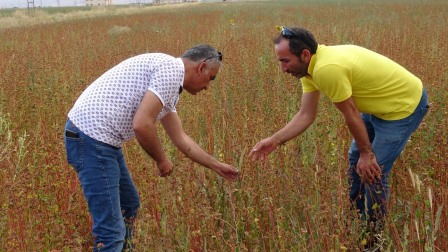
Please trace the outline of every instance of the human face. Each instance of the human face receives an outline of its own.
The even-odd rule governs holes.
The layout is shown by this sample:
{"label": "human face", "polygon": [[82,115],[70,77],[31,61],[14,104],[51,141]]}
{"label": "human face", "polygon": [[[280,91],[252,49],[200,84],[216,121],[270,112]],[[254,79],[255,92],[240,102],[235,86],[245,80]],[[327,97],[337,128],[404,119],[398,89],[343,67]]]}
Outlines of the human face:
{"label": "human face", "polygon": [[192,94],[195,95],[201,91],[204,90],[208,89],[209,86],[211,81],[215,79],[219,71],[220,64],[213,64],[207,65],[207,62],[201,62],[198,66],[196,70],[196,77],[194,83],[187,91]]}
{"label": "human face", "polygon": [[295,55],[291,53],[289,46],[289,39],[282,39],[279,43],[275,45],[275,51],[276,57],[279,61],[282,72],[288,73],[297,78],[301,78],[308,75],[308,68],[310,57],[308,49],[303,50],[300,58]]}

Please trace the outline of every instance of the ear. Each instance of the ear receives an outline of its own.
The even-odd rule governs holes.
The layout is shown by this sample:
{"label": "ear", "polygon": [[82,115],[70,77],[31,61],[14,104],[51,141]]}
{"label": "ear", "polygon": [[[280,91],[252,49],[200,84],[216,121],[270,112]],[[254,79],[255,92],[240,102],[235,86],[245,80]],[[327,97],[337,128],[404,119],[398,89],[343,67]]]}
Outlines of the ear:
{"label": "ear", "polygon": [[206,68],[207,66],[205,62],[201,62],[198,66],[197,71],[199,72],[197,73],[202,73]]}
{"label": "ear", "polygon": [[311,56],[312,56],[310,51],[308,49],[304,49],[301,54],[301,60],[306,63],[307,63],[311,60]]}

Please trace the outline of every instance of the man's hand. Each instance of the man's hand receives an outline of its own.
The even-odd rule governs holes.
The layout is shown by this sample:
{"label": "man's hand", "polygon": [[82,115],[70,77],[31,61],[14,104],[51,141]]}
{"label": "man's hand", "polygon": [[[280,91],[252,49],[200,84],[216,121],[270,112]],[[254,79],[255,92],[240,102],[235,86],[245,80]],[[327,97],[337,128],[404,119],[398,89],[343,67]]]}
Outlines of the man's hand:
{"label": "man's hand", "polygon": [[270,137],[265,139],[264,139],[257,143],[254,147],[249,154],[249,159],[250,157],[252,161],[260,160],[264,163],[267,159],[267,155],[274,151],[279,144],[280,143],[274,139],[276,138]]}
{"label": "man's hand", "polygon": [[159,170],[159,176],[163,177],[167,177],[168,176],[172,173],[173,169],[173,165],[171,161],[167,159],[165,159],[162,161],[157,163],[157,166]]}
{"label": "man's hand", "polygon": [[360,157],[357,166],[357,170],[356,170],[360,177],[362,182],[371,184],[377,182],[377,179],[381,177],[381,169],[377,163],[376,158],[374,154],[371,150],[372,149],[366,127],[358,109],[352,97],[351,97],[343,101],[334,104],[342,113],[344,117],[346,123],[355,141],[360,152]]}
{"label": "man's hand", "polygon": [[220,162],[219,161],[219,165],[215,168],[211,168],[222,177],[226,179],[231,181],[235,181],[239,176],[239,170],[234,167],[230,165]]}
{"label": "man's hand", "polygon": [[371,152],[369,153],[363,154],[361,153],[360,157],[357,164],[357,170],[356,170],[361,179],[361,182],[370,184],[375,183],[381,178],[381,175],[382,171],[380,167],[377,162],[375,155]]}
{"label": "man's hand", "polygon": [[164,116],[161,120],[161,122],[166,131],[168,135],[175,145],[185,156],[189,158],[193,161],[203,166],[211,169],[217,173],[224,178],[232,181],[237,179],[239,174],[237,169],[227,164],[218,161],[214,157],[207,153],[195,142],[185,133],[182,127],[181,121],[179,117],[176,112],[171,112]]}

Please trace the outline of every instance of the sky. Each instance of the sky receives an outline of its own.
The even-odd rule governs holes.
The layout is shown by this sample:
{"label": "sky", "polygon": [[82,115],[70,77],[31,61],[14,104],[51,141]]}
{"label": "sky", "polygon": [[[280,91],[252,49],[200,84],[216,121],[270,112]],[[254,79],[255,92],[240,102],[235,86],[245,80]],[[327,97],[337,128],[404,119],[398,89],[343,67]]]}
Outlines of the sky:
{"label": "sky", "polygon": [[[35,8],[40,6],[45,7],[55,7],[62,6],[60,7],[69,6],[84,6],[85,2],[85,0],[34,0],[34,4]],[[0,0],[0,8],[11,8],[15,7],[22,8],[26,8],[27,6],[28,1],[33,1],[33,0]],[[114,5],[115,4],[127,4],[140,2],[141,3],[150,3],[153,1],[151,0],[113,0]]]}

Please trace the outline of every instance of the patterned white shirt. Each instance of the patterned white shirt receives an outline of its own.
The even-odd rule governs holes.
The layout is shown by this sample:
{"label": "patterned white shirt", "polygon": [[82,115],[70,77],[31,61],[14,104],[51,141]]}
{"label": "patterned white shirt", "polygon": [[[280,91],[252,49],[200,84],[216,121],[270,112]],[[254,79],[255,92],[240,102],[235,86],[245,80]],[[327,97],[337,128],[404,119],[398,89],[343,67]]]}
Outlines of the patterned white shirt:
{"label": "patterned white shirt", "polygon": [[121,147],[125,141],[132,139],[135,135],[132,125],[134,115],[141,101],[148,90],[153,92],[159,98],[163,105],[163,110],[157,115],[157,121],[170,112],[176,112],[176,106],[183,83],[185,70],[182,60],[166,54],[158,53],[147,53],[130,58],[120,63],[105,73],[92,83],[81,95],[75,103],[68,115],[69,119],[84,133],[92,138],[116,147]]}

